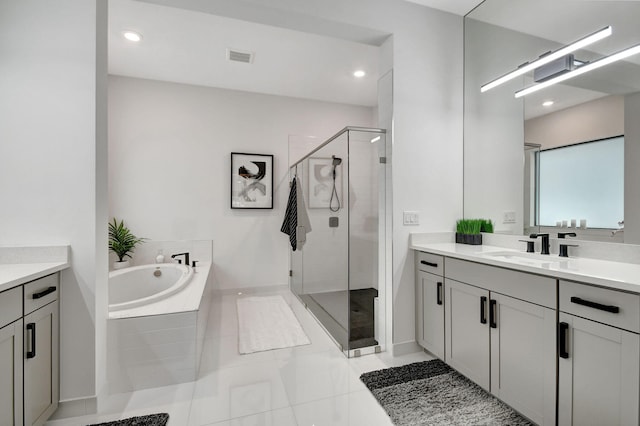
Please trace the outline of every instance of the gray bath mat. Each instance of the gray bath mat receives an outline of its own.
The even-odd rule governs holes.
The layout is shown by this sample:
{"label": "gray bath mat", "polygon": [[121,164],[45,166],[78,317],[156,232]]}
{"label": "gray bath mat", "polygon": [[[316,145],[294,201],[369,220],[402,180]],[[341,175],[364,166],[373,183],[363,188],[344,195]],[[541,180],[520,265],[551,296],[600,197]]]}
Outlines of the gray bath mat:
{"label": "gray bath mat", "polygon": [[521,426],[533,424],[502,402],[439,360],[432,360],[403,366],[365,373],[360,378],[382,406],[396,426],[433,425],[500,425]]}
{"label": "gray bath mat", "polygon": [[165,426],[167,423],[169,418],[169,414],[165,413],[158,413],[160,414],[155,414],[135,417],[109,422],[91,425],[88,426]]}

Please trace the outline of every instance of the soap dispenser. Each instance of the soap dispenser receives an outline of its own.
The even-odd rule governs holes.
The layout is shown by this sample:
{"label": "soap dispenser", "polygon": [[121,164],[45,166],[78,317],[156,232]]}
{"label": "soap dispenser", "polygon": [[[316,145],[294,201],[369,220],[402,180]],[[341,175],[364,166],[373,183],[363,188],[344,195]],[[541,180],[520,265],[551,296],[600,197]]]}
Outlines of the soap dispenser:
{"label": "soap dispenser", "polygon": [[162,250],[158,250],[158,253],[155,259],[156,263],[164,263],[164,257],[163,252]]}

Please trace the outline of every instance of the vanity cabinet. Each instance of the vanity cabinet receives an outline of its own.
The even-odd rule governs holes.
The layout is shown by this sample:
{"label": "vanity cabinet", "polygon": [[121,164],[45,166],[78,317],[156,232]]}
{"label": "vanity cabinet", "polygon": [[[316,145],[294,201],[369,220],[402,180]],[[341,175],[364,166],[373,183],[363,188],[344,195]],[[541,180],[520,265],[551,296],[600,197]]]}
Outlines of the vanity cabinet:
{"label": "vanity cabinet", "polygon": [[39,426],[44,424],[57,408],[59,399],[59,315],[57,291],[59,284],[57,273],[0,293],[0,426]]}
{"label": "vanity cabinet", "polygon": [[[557,283],[554,279],[447,257],[443,257],[444,297],[445,362],[538,424],[555,424],[556,390],[556,302]],[[418,278],[424,292],[430,277],[422,275],[419,270]],[[422,316],[427,319],[434,305],[424,303]]]}
{"label": "vanity cabinet", "polygon": [[23,384],[22,375],[23,369],[22,298],[22,288],[20,287],[0,293],[0,425],[23,425]]}
{"label": "vanity cabinet", "polygon": [[444,317],[444,280],[442,275],[444,258],[440,256],[417,252],[416,257],[416,285],[415,289],[416,311],[416,339],[419,344],[440,359],[445,360]]}
{"label": "vanity cabinet", "polygon": [[560,309],[558,328],[558,366],[559,370],[558,425],[639,425],[640,374],[640,295],[632,294],[561,280],[559,285]]}

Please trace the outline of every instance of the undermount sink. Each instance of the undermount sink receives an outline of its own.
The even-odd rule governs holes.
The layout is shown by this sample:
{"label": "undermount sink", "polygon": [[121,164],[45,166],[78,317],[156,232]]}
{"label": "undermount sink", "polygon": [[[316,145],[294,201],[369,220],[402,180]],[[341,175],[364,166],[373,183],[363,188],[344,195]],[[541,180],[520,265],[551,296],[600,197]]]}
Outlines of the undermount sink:
{"label": "undermount sink", "polygon": [[541,267],[557,266],[568,261],[568,259],[560,258],[556,255],[544,255],[532,253],[509,251],[503,251],[499,252],[491,252],[483,253],[483,256],[499,260],[517,263],[520,264]]}

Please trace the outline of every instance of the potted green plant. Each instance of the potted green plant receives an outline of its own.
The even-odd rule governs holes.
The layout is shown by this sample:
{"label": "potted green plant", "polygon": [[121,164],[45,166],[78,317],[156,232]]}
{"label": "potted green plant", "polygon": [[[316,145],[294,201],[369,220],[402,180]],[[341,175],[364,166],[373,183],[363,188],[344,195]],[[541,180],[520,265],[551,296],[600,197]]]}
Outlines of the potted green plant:
{"label": "potted green plant", "polygon": [[456,243],[468,244],[473,245],[482,245],[482,236],[481,232],[482,220],[478,219],[462,219],[457,221],[456,226]]}
{"label": "potted green plant", "polygon": [[139,244],[145,241],[147,239],[137,237],[125,226],[123,220],[119,222],[114,217],[113,222],[109,222],[109,250],[115,253],[118,258],[118,261],[114,262],[114,269],[122,269],[130,266],[130,261],[124,259],[127,257],[131,258],[135,248]]}

